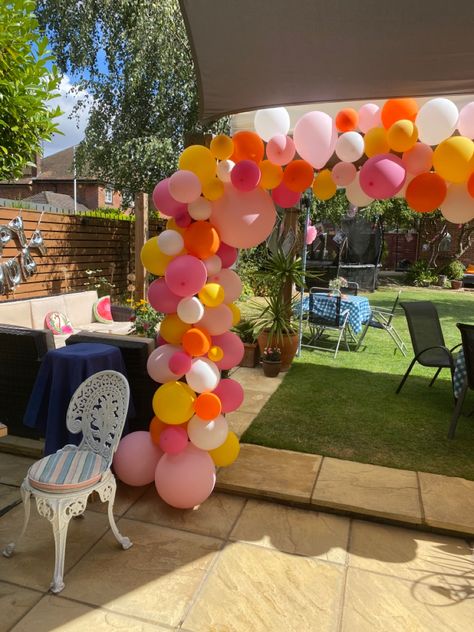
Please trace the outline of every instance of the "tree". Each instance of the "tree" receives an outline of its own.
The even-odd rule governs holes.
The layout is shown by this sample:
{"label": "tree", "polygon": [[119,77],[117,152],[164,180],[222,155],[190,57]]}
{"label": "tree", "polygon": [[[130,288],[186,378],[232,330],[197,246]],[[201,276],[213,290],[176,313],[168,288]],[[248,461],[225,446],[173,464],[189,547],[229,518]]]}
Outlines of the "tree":
{"label": "tree", "polygon": [[39,16],[50,37],[61,70],[78,78],[77,88],[89,92],[91,108],[85,139],[78,152],[79,167],[83,173],[87,170],[118,189],[134,193],[141,190],[150,191],[156,183],[174,170],[187,134],[204,132],[211,128],[199,125],[197,90],[192,57],[177,0],[59,0],[39,0]]}
{"label": "tree", "polygon": [[48,100],[56,96],[56,90],[59,83],[59,76],[54,66],[50,71],[48,65],[52,59],[47,49],[49,41],[38,31],[38,23],[34,14],[35,4],[34,0],[8,0],[0,5],[0,179],[9,179],[21,176],[23,168],[41,148],[41,141],[50,139],[57,126],[53,120],[61,113],[59,108],[48,108]]}

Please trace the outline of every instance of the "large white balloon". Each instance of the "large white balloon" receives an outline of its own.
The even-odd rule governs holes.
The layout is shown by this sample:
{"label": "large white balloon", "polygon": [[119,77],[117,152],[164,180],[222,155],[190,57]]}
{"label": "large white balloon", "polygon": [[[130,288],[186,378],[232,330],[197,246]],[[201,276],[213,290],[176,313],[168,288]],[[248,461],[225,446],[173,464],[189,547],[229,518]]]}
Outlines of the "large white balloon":
{"label": "large white balloon", "polygon": [[463,224],[473,219],[474,219],[474,199],[470,195],[465,184],[466,183],[458,184],[453,183],[448,186],[446,198],[440,207],[440,209],[444,217],[449,221],[456,224]]}
{"label": "large white balloon", "polygon": [[184,374],[177,375],[169,369],[169,359],[178,351],[182,351],[181,347],[168,344],[164,344],[156,348],[150,355],[147,362],[147,369],[148,373],[153,380],[161,384],[169,382],[174,382]]}
{"label": "large white balloon", "polygon": [[290,128],[290,119],[288,111],[283,107],[277,107],[266,109],[258,110],[255,115],[254,122],[255,130],[264,141],[268,142],[271,138],[277,134],[281,134],[286,135]]}
{"label": "large white balloon", "polygon": [[360,133],[352,131],[341,134],[336,143],[335,152],[342,162],[354,162],[361,158],[364,152],[364,139]]}
{"label": "large white balloon", "polygon": [[444,98],[436,98],[430,100],[423,105],[418,112],[415,122],[418,130],[418,136],[420,141],[429,145],[436,145],[447,138],[451,136],[456,128],[459,116],[457,107],[451,100]]}
{"label": "large white balloon", "polygon": [[192,417],[187,426],[188,434],[191,441],[195,446],[203,450],[212,450],[222,445],[226,440],[228,433],[228,425],[224,416],[220,415],[216,419],[207,422],[196,416]]}
{"label": "large white balloon", "polygon": [[186,297],[181,300],[178,304],[177,309],[177,314],[180,319],[184,322],[189,324],[193,324],[199,322],[202,318],[204,314],[204,306],[198,298],[193,296],[194,297]]}
{"label": "large white balloon", "polygon": [[164,231],[158,235],[157,240],[159,248],[163,253],[169,256],[173,256],[179,254],[183,250],[184,246],[184,242],[183,238],[180,233],[174,230],[168,230]]}
{"label": "large white balloon", "polygon": [[220,380],[220,372],[215,363],[208,359],[203,357],[200,357],[193,360],[191,369],[185,374],[186,380],[190,388],[195,391],[200,393],[213,391],[217,386]]}
{"label": "large white balloon", "polygon": [[359,180],[360,176],[360,172],[358,172],[356,176],[352,182],[348,185],[347,185],[345,190],[346,196],[349,202],[358,207],[364,207],[368,206],[372,201],[373,203],[373,198],[369,197],[361,188]]}
{"label": "large white balloon", "polygon": [[297,152],[301,157],[312,165],[315,169],[322,169],[334,152],[338,136],[336,127],[332,118],[326,113],[319,111],[313,111],[304,115],[295,125],[293,137]]}

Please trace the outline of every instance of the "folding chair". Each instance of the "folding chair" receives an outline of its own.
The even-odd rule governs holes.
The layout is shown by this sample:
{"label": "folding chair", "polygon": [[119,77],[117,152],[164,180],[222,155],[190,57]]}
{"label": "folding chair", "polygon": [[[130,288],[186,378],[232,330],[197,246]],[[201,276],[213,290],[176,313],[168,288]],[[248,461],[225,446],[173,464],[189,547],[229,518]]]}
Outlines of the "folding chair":
{"label": "folding chair", "polygon": [[342,339],[348,351],[351,351],[347,339],[349,310],[341,311],[341,297],[340,293],[332,298],[334,302],[334,310],[331,305],[330,313],[326,314],[319,314],[315,312],[315,305],[318,293],[323,293],[327,296],[328,290],[325,288],[311,287],[309,294],[309,306],[307,314],[304,320],[308,323],[310,337],[308,342],[301,345],[305,347],[326,351],[332,350],[327,348],[311,344],[314,341],[318,340],[326,333],[330,331],[335,331],[338,335],[334,354],[334,358],[336,358]]}
{"label": "folding chair", "polygon": [[466,366],[467,378],[465,383],[457,400],[456,405],[451,420],[450,427],[448,433],[448,438],[450,439],[454,438],[455,433],[459,417],[460,417],[467,392],[469,388],[474,390],[474,325],[472,325],[457,323],[457,326],[461,332],[462,344]]}
{"label": "folding chair", "polygon": [[371,307],[371,311],[372,311],[370,319],[364,323],[364,328],[357,344],[356,351],[359,349],[369,328],[371,327],[375,329],[386,331],[391,337],[400,351],[405,357],[407,354],[407,347],[396,330],[392,323],[401,293],[401,289],[397,295],[391,309],[390,310],[380,307]]}

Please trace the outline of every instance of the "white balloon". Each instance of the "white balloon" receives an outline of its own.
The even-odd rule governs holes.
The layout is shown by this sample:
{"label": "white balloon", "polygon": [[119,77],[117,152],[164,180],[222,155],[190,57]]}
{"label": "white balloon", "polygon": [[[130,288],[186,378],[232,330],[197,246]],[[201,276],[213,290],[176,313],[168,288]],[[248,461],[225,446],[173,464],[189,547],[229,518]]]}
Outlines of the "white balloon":
{"label": "white balloon", "polygon": [[177,310],[177,314],[180,319],[184,322],[189,324],[193,324],[199,322],[202,318],[204,314],[204,307],[200,300],[196,297],[185,297],[178,303]]}
{"label": "white balloon", "polygon": [[191,370],[185,374],[186,380],[190,388],[195,391],[200,393],[213,391],[217,386],[220,380],[220,372],[215,363],[208,359],[203,357],[200,357],[193,360]]}
{"label": "white balloon", "polygon": [[336,143],[335,152],[341,161],[351,163],[356,161],[361,158],[364,152],[364,140],[361,134],[354,131],[350,131],[340,135]]}
{"label": "white balloon", "polygon": [[223,182],[231,182],[231,172],[236,163],[230,160],[223,160],[218,163],[217,168],[217,177]]}
{"label": "white balloon", "polygon": [[358,125],[361,132],[366,133],[371,128],[380,126],[381,122],[381,111],[379,106],[375,104],[371,103],[367,103],[362,106],[359,110],[359,123]]}
{"label": "white balloon", "polygon": [[184,374],[177,375],[169,370],[169,359],[178,351],[182,351],[182,347],[168,344],[164,344],[154,349],[148,358],[147,365],[147,370],[151,378],[155,381],[161,384],[168,382],[175,381],[180,378]]}
{"label": "white balloon", "polygon": [[208,275],[209,276],[217,274],[221,271],[222,267],[222,261],[219,256],[214,255],[202,261],[206,267]]}
{"label": "white balloon", "polygon": [[210,216],[212,212],[212,207],[210,202],[205,198],[201,197],[196,200],[188,205],[188,212],[192,219],[197,220],[207,220]]}
{"label": "white balloon", "polygon": [[430,100],[423,105],[418,112],[415,123],[417,127],[420,141],[429,145],[436,145],[447,138],[451,136],[456,128],[459,116],[457,107],[451,100],[444,98],[436,98]]}
{"label": "white balloon", "polygon": [[466,223],[474,218],[474,199],[470,195],[465,184],[466,183],[458,184],[453,183],[448,186],[446,198],[440,207],[440,209],[444,217],[449,221],[455,224],[462,224]]}
{"label": "white balloon", "polygon": [[220,415],[215,419],[207,422],[195,415],[191,419],[188,423],[187,429],[189,438],[194,445],[202,450],[212,450],[222,445],[225,441],[228,435],[228,424],[224,416]]}
{"label": "white balloon", "polygon": [[259,110],[255,113],[254,124],[255,130],[264,141],[268,142],[271,138],[277,134],[287,134],[290,128],[290,117],[288,111],[283,107],[277,107],[275,108],[271,108]]}
{"label": "white balloon", "polygon": [[184,246],[184,242],[183,238],[180,233],[174,230],[168,229],[159,234],[157,238],[158,245],[160,250],[165,254],[171,256],[179,254],[183,250]]}
{"label": "white balloon", "polygon": [[373,203],[373,198],[369,197],[361,188],[359,180],[360,172],[358,172],[356,176],[352,182],[348,185],[345,190],[346,196],[349,202],[360,208],[368,206],[372,201]]}
{"label": "white balloon", "polygon": [[461,135],[469,138],[474,140],[474,102],[470,102],[461,109],[459,116],[458,125],[458,129]]}

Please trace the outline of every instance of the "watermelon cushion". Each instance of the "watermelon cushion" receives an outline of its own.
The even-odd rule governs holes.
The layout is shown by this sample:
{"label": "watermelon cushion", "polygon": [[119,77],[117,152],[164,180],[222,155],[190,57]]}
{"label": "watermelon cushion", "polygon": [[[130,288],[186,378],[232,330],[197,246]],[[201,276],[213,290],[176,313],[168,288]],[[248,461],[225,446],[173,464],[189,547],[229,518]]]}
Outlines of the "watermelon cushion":
{"label": "watermelon cushion", "polygon": [[54,335],[63,334],[73,334],[73,328],[71,323],[66,315],[60,312],[48,312],[45,317],[44,324],[45,328],[49,329]]}
{"label": "watermelon cushion", "polygon": [[105,296],[96,301],[93,306],[93,311],[96,321],[102,323],[110,323],[113,319],[111,311],[111,303],[110,296]]}

